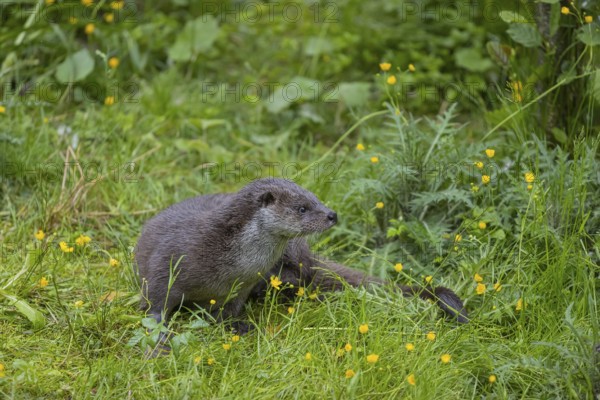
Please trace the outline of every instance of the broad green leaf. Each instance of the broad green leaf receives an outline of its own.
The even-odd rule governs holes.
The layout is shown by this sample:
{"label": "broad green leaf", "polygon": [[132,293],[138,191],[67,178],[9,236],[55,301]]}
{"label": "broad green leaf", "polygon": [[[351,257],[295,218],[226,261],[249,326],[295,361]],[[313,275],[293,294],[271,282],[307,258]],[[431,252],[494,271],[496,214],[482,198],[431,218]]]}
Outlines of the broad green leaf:
{"label": "broad green leaf", "polygon": [[588,24],[583,26],[578,30],[577,35],[577,39],[583,43],[589,46],[595,46],[600,44],[600,28],[595,24]]}
{"label": "broad green leaf", "polygon": [[490,41],[486,43],[486,48],[491,58],[498,64],[502,66],[507,66],[514,51],[510,46],[501,44],[500,42]]}
{"label": "broad green leaf", "polygon": [[71,83],[80,81],[89,75],[92,71],[94,67],[94,60],[89,53],[87,49],[83,49],[67,57],[62,63],[58,65],[56,72],[56,77],[59,82],[64,83]]}
{"label": "broad green leaf", "polygon": [[518,23],[512,23],[507,31],[508,35],[516,42],[526,47],[539,47],[542,43],[542,38],[535,25]]}
{"label": "broad green leaf", "polygon": [[41,328],[45,325],[46,321],[44,316],[41,312],[30,305],[24,300],[20,299],[15,296],[4,291],[0,290],[0,294],[8,300],[12,305],[16,307],[18,311],[28,319],[33,325],[35,329]]}
{"label": "broad green leaf", "polygon": [[209,15],[204,15],[196,19],[187,22],[182,32],[177,37],[173,46],[169,48],[168,53],[170,58],[176,61],[189,61],[200,53],[205,52],[212,47],[219,34],[220,29],[217,20],[213,17]]}
{"label": "broad green leaf", "polygon": [[480,51],[474,48],[467,48],[465,49],[461,49],[455,52],[454,57],[457,65],[466,69],[473,72],[482,72],[487,70],[493,66],[493,64],[490,59],[482,57]]}
{"label": "broad green leaf", "polygon": [[516,12],[508,10],[503,10],[499,12],[499,14],[500,18],[505,22],[510,24],[515,23],[528,23],[532,22],[527,19],[527,18]]}
{"label": "broad green leaf", "polygon": [[370,88],[371,90],[371,84],[367,82],[345,82],[339,84],[339,97],[347,106],[352,107],[360,106],[366,104],[369,98]]}

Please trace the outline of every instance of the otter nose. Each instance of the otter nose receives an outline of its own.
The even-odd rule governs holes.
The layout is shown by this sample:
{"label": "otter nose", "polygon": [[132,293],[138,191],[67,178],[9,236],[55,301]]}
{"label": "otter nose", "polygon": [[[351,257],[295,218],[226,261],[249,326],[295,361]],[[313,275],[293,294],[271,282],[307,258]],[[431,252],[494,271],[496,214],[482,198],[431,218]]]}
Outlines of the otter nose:
{"label": "otter nose", "polygon": [[337,223],[337,213],[333,212],[328,213],[327,217],[329,221],[332,221],[333,223]]}

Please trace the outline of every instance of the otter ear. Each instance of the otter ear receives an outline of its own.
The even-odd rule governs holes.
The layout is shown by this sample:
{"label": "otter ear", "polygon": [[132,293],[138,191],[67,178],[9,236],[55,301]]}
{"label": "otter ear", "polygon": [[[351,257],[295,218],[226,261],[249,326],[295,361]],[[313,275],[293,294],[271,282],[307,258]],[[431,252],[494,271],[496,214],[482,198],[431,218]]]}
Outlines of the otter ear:
{"label": "otter ear", "polygon": [[275,196],[270,192],[266,192],[262,194],[261,194],[259,198],[259,201],[262,207],[265,207],[271,204],[275,201]]}

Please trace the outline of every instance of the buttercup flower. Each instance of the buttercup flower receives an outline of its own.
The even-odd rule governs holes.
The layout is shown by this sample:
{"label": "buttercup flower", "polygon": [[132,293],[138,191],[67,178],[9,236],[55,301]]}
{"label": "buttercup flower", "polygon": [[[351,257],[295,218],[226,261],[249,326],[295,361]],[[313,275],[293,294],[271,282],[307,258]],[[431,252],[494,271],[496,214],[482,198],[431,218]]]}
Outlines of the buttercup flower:
{"label": "buttercup flower", "polygon": [[449,363],[451,360],[451,355],[446,353],[447,354],[443,354],[440,358],[441,362],[445,364]]}
{"label": "buttercup flower", "polygon": [[408,67],[409,71],[411,72],[415,72],[416,70],[416,69],[413,64],[409,64]]}
{"label": "buttercup flower", "polygon": [[111,258],[110,257],[109,264],[112,267],[117,267],[121,264],[120,263],[117,259]]}
{"label": "buttercup flower", "polygon": [[369,329],[368,324],[361,324],[358,329],[361,334],[365,334],[367,333]]}
{"label": "buttercup flower", "polygon": [[272,275],[270,278],[270,282],[271,286],[277,290],[280,290],[280,285],[281,287],[282,282],[279,278],[279,277]]}
{"label": "buttercup flower", "polygon": [[482,175],[481,180],[483,185],[489,184],[491,179],[489,175]]}
{"label": "buttercup flower", "polygon": [[377,202],[375,206],[377,209],[381,209],[384,208],[384,203],[382,202]]}
{"label": "buttercup flower", "polygon": [[477,273],[475,273],[474,278],[475,281],[477,282],[481,282],[483,281],[483,277]]}
{"label": "buttercup flower", "polygon": [[356,147],[357,150],[359,151],[363,151],[365,150],[365,146],[361,143],[358,143]]}
{"label": "buttercup flower", "polygon": [[85,6],[89,6],[93,4],[93,0],[81,0],[81,4]]}
{"label": "buttercup flower", "polygon": [[380,68],[382,71],[386,71],[390,70],[391,66],[391,63],[384,62],[379,64]]}
{"label": "buttercup flower", "polygon": [[565,15],[568,15],[570,12],[569,8],[565,6],[561,7],[561,13]]}
{"label": "buttercup flower", "polygon": [[114,22],[114,14],[112,13],[108,13],[104,14],[104,19],[107,23],[111,23]]}
{"label": "buttercup flower", "polygon": [[79,300],[75,302],[74,303],[75,308],[79,308],[83,307],[84,303],[82,300]]}
{"label": "buttercup flower", "polygon": [[4,113],[6,112],[6,108],[5,107],[0,105],[0,114]]}
{"label": "buttercup flower", "polygon": [[473,164],[479,169],[483,169],[484,165],[484,163],[480,161],[478,161]]}
{"label": "buttercup flower", "polygon": [[429,275],[425,277],[425,281],[428,283],[431,283],[433,279],[433,276]]}
{"label": "buttercup flower", "polygon": [[312,360],[312,356],[310,352],[307,352],[305,355],[305,360],[310,361]]}
{"label": "buttercup flower", "polygon": [[207,360],[207,364],[209,365],[213,365],[215,363],[215,359],[213,358],[208,358]]}
{"label": "buttercup flower", "polygon": [[231,349],[231,345],[229,343],[225,343],[222,345],[223,349],[227,351]]}
{"label": "buttercup flower", "polygon": [[304,296],[305,292],[305,291],[304,287],[299,287],[297,293],[296,291],[296,296],[300,297]]}
{"label": "buttercup flower", "polygon": [[481,220],[478,224],[478,228],[481,230],[485,230],[487,226],[486,222],[482,221]]}
{"label": "buttercup flower", "polygon": [[216,304],[216,300],[212,299],[208,302],[212,305],[215,305]]}
{"label": "buttercup flower", "polygon": [[490,148],[489,148],[485,150],[485,152],[488,158],[493,158],[495,154],[495,150]]}
{"label": "buttercup flower", "polygon": [[238,335],[234,335],[233,337],[232,335],[231,341],[235,343],[235,342],[239,342],[240,338],[240,336]]}
{"label": "buttercup flower", "polygon": [[42,277],[39,282],[39,286],[43,288],[47,286],[49,282],[48,281],[46,278],[47,277]]}
{"label": "buttercup flower", "polygon": [[104,104],[108,106],[110,106],[114,104],[115,102],[115,97],[113,96],[107,96],[105,99]]}
{"label": "buttercup flower", "polygon": [[394,268],[396,272],[401,272],[403,269],[403,265],[402,263],[399,263],[395,264]]}
{"label": "buttercup flower", "polygon": [[498,282],[494,284],[494,289],[497,293],[498,292],[502,289],[502,284],[501,286],[500,282]]}
{"label": "buttercup flower", "polygon": [[524,176],[525,182],[529,183],[533,183],[535,180],[535,175],[531,172],[526,172]]}
{"label": "buttercup flower", "polygon": [[351,377],[355,376],[355,372],[351,369],[347,369],[345,372],[345,377],[348,379],[353,378]]}
{"label": "buttercup flower", "polygon": [[493,375],[490,375],[488,379],[489,383],[493,384],[494,383],[497,381],[497,377],[496,376],[492,374]]}
{"label": "buttercup flower", "polygon": [[44,239],[45,237],[45,232],[44,234],[43,230],[38,230],[34,235],[36,239],[40,241]]}
{"label": "buttercup flower", "polygon": [[346,343],[344,347],[344,349],[346,352],[350,352],[352,349],[353,348],[351,344],[350,343]]}
{"label": "buttercup flower", "polygon": [[370,161],[373,163],[377,163],[379,162],[379,158],[376,156],[372,156],[374,157],[371,157]]}
{"label": "buttercup flower", "polygon": [[485,293],[486,289],[486,285],[482,283],[478,283],[476,289],[476,293],[479,295],[481,295]]}
{"label": "buttercup flower", "polygon": [[397,80],[395,76],[393,75],[392,75],[388,77],[386,82],[388,83],[386,84],[392,85],[396,84]]}
{"label": "buttercup flower", "polygon": [[434,331],[433,333],[432,331],[428,333],[427,332],[426,338],[431,341],[434,341],[436,339],[436,335]]}
{"label": "buttercup flower", "polygon": [[416,381],[415,376],[414,374],[411,374],[407,376],[407,382],[411,385],[413,386],[416,385]]}
{"label": "buttercup flower", "polygon": [[59,244],[60,250],[66,253],[69,253],[74,251],[74,247],[69,247],[65,241],[61,241]]}
{"label": "buttercup flower", "polygon": [[593,22],[593,17],[589,15],[585,16],[584,19],[585,23],[589,24]]}
{"label": "buttercup flower", "polygon": [[414,344],[410,343],[407,343],[405,346],[406,350],[409,351],[413,351],[415,348]]}
{"label": "buttercup flower", "polygon": [[293,307],[288,307],[287,311],[288,313],[289,314],[293,314],[295,310]]}
{"label": "buttercup flower", "polygon": [[368,363],[376,363],[378,361],[379,357],[379,355],[375,354],[369,354],[366,358]]}
{"label": "buttercup flower", "polygon": [[91,241],[91,238],[88,236],[81,234],[75,241],[77,246],[83,246]]}
{"label": "buttercup flower", "polygon": [[116,69],[119,65],[120,62],[118,58],[116,57],[111,57],[108,61],[108,66],[112,69]]}
{"label": "buttercup flower", "polygon": [[521,311],[523,308],[523,302],[522,298],[519,298],[516,304],[516,308],[515,306],[516,311]]}
{"label": "buttercup flower", "polygon": [[86,24],[84,29],[86,34],[89,35],[90,35],[94,32],[95,28],[95,27],[93,23],[90,23]]}

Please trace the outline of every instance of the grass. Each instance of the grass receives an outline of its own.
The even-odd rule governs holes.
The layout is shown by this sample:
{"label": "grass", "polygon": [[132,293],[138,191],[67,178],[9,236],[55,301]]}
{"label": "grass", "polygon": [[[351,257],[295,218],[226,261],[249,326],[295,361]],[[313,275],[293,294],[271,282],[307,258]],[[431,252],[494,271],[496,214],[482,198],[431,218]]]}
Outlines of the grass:
{"label": "grass", "polygon": [[[0,392],[4,398],[532,398],[591,398],[599,386],[598,355],[592,348],[599,342],[597,240],[587,232],[599,216],[587,207],[597,183],[592,180],[597,143],[581,143],[575,156],[552,151],[540,142],[496,144],[497,157],[531,161],[536,175],[536,190],[525,190],[520,173],[500,171],[493,175],[492,184],[473,194],[466,180],[416,180],[406,168],[394,172],[395,157],[428,157],[448,163],[473,156],[488,162],[476,141],[456,152],[451,149],[466,138],[453,123],[394,122],[394,115],[371,119],[334,148],[334,140],[320,142],[311,137],[256,146],[252,126],[197,128],[186,108],[173,117],[154,116],[143,102],[121,108],[88,108],[72,114],[16,113],[6,121],[17,142],[4,144],[8,161],[22,163],[17,172],[5,175],[2,212],[3,266],[0,272],[4,300],[0,302],[2,331]],[[336,161],[335,181],[305,175],[299,180],[340,213],[341,225],[313,241],[328,257],[394,280],[420,282],[424,275],[434,275],[434,283],[452,287],[466,302],[473,321],[459,328],[438,318],[436,307],[418,300],[401,298],[384,290],[373,292],[349,289],[312,300],[306,294],[287,305],[273,290],[262,303],[248,304],[246,313],[257,329],[235,342],[225,326],[205,323],[197,313],[181,313],[170,328],[177,333],[171,355],[147,361],[142,357],[148,339],[137,307],[138,285],[132,269],[131,251],[144,221],[162,208],[195,194],[237,189],[243,184],[243,176],[226,175],[233,162],[278,161],[306,166],[333,149],[321,162]],[[461,238],[439,254],[421,254],[418,249],[438,232],[461,232]],[[461,199],[469,193],[471,206],[487,210],[487,229],[479,233],[472,223],[479,219]],[[226,169],[207,173],[201,165],[216,158]],[[475,294],[474,272],[484,277],[486,294]],[[437,191],[451,197],[414,201],[416,192],[428,197]],[[57,243],[64,240],[74,247],[73,253],[62,253]],[[73,243],[82,233],[93,240],[83,247]],[[358,141],[357,137],[368,146],[364,152],[353,149]],[[406,266],[401,275],[392,270],[399,260]],[[33,237],[38,228],[46,232],[42,242]],[[380,155],[380,167],[369,161],[373,154]],[[373,208],[377,199],[385,202],[383,211]],[[369,354],[380,355],[376,363],[366,362]],[[368,323],[369,331],[362,335],[357,327]],[[439,359],[444,353],[452,357],[448,364]],[[417,140],[412,129],[419,129],[424,138]],[[436,332],[435,340],[427,340],[427,332]],[[119,266],[109,266],[110,258],[119,260]],[[495,282],[501,282],[502,290],[494,291]],[[414,373],[415,386],[406,380]],[[520,298],[524,308],[515,310]],[[347,369],[356,374],[346,379]],[[49,285],[39,285],[43,276]]]}

